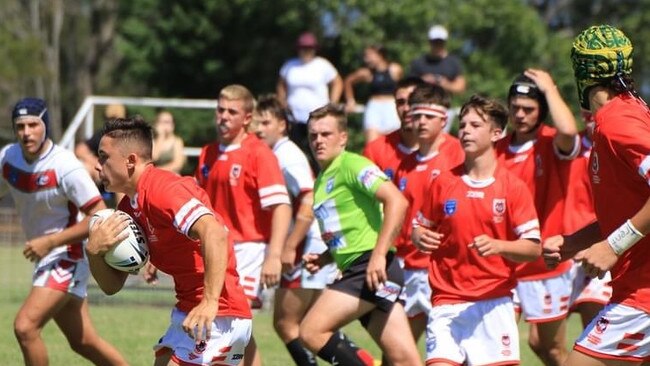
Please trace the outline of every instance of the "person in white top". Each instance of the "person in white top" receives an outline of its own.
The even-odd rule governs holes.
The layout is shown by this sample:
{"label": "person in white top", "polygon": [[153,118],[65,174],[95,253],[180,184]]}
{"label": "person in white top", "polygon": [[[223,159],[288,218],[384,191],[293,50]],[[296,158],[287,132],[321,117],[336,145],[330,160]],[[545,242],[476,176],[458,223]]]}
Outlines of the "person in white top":
{"label": "person in white top", "polygon": [[[21,219],[26,240],[23,252],[26,259],[35,263],[32,287],[25,301],[17,313],[14,323],[14,331],[26,365],[48,365],[48,356],[46,346],[41,336],[41,332],[46,323],[53,319],[68,341],[73,350],[93,363],[100,365],[128,365],[117,349],[97,335],[90,318],[86,293],[89,269],[82,242],[88,235],[88,217],[97,211],[106,207],[95,184],[81,162],[77,160],[72,152],[54,144],[48,135],[49,120],[45,101],[37,98],[24,98],[15,105],[12,114],[12,121],[17,142],[5,146],[0,152],[0,163],[2,170],[0,181],[0,196],[11,194]],[[79,210],[87,217],[79,221]]]}
{"label": "person in white top", "polygon": [[[311,111],[329,103],[339,103],[343,90],[343,80],[334,66],[326,59],[317,55],[318,43],[316,36],[310,32],[304,32],[298,39],[296,45],[298,57],[292,58],[285,62],[280,70],[278,82],[276,88],[276,92],[281,102],[291,110],[294,120],[289,122],[294,122],[289,137],[309,156],[310,152],[307,137],[307,131],[306,124]],[[315,160],[310,162],[315,169]]]}
{"label": "person in white top", "polygon": [[274,327],[297,365],[316,365],[316,357],[302,345],[299,339],[299,324],[311,305],[323,289],[336,278],[338,272],[334,264],[327,265],[314,275],[304,269],[301,263],[302,256],[307,253],[323,253],[328,249],[321,237],[317,222],[314,219],[312,210],[314,177],[304,153],[287,136],[288,132],[287,111],[275,95],[268,95],[259,97],[254,114],[255,133],[270,146],[278,159],[292,202],[293,210],[293,224],[282,253],[283,275],[280,288],[275,291],[274,318]]}

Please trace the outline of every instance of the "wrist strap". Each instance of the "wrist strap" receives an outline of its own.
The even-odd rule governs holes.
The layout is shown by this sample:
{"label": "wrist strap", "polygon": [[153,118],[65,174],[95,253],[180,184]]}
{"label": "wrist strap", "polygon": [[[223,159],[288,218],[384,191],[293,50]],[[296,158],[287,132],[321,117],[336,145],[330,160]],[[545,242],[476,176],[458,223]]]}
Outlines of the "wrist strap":
{"label": "wrist strap", "polygon": [[614,231],[608,236],[607,241],[610,246],[613,250],[619,256],[634,245],[640,240],[644,237],[632,224],[629,218],[626,222]]}

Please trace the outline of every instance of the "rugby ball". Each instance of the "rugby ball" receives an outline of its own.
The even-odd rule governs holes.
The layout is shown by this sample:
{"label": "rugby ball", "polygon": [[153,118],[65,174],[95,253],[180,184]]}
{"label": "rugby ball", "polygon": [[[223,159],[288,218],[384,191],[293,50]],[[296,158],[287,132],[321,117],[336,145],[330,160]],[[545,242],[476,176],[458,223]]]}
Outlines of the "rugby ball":
{"label": "rugby ball", "polygon": [[105,209],[95,212],[89,222],[90,229],[99,218],[105,219],[115,213],[121,215],[126,215],[128,218],[128,225],[125,230],[129,235],[126,239],[112,247],[104,256],[105,262],[111,267],[124,272],[136,272],[145,265],[149,257],[149,254],[146,235],[133,218],[123,211],[110,209]]}

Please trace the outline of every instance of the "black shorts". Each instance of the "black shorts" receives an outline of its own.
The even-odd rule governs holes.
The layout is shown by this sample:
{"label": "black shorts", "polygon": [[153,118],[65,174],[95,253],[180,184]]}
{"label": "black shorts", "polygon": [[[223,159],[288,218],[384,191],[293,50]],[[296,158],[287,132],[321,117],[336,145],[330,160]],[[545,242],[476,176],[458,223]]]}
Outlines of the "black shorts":
{"label": "black shorts", "polygon": [[329,289],[339,291],[359,298],[376,305],[376,308],[388,313],[392,310],[393,305],[398,301],[404,285],[404,274],[393,252],[389,252],[386,256],[386,264],[387,280],[381,290],[371,291],[368,287],[366,281],[366,272],[372,251],[367,251],[360,257],[355,260],[342,274],[341,278],[337,280],[328,287]]}

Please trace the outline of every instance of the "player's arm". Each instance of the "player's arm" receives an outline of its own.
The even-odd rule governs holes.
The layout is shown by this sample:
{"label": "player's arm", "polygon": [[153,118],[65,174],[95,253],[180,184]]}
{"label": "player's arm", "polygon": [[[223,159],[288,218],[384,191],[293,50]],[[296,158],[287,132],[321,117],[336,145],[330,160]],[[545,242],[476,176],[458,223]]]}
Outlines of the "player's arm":
{"label": "player's arm", "polygon": [[557,131],[554,141],[556,148],[565,155],[570,156],[575,152],[579,146],[577,123],[573,114],[568,106],[563,99],[550,74],[545,71],[537,69],[528,69],[523,73],[533,80],[540,90],[544,93],[548,106],[550,116]]}
{"label": "player's arm", "polygon": [[548,268],[555,268],[561,262],[567,259],[572,258],[579,252],[587,248],[593,243],[604,240],[598,222],[594,222],[572,234],[564,236],[558,235],[550,237],[544,240],[543,245],[543,254],[545,262]]}
{"label": "player's arm", "polygon": [[64,229],[58,232],[37,237],[31,240],[27,241],[23,252],[24,256],[29,260],[33,262],[39,260],[55,248],[63,245],[67,245],[71,243],[81,243],[84,239],[88,237],[88,226],[89,220],[93,213],[99,210],[106,208],[105,204],[100,197],[96,197],[93,201],[91,201],[85,206],[80,209],[86,215],[84,219],[71,226]]}
{"label": "player's arm", "polygon": [[300,244],[305,238],[311,226],[314,219],[312,206],[313,202],[313,191],[308,191],[298,196],[300,204],[294,219],[294,224],[292,229],[287,238],[282,254],[282,271],[285,272],[293,268],[295,262],[297,249]]}
{"label": "player's arm", "polygon": [[377,289],[387,280],[386,269],[386,255],[400,233],[402,224],[408,207],[408,202],[394,184],[389,181],[384,181],[379,187],[375,193],[375,197],[382,203],[384,217],[375,248],[374,248],[367,268],[366,279],[367,283],[371,290]]}
{"label": "player's arm", "polygon": [[360,82],[370,82],[372,79],[372,74],[368,68],[363,67],[363,68],[358,69],[346,77],[344,81],[344,93],[346,101],[346,109],[348,113],[354,112],[356,105],[356,101],[354,93],[354,85]]}
{"label": "player's arm", "polygon": [[541,246],[538,239],[520,239],[511,241],[494,239],[486,235],[482,235],[475,237],[473,242],[469,244],[469,248],[474,248],[478,252],[480,256],[485,257],[493,255],[500,255],[514,262],[528,262],[536,260],[541,254]]}
{"label": "player's arm", "polygon": [[636,214],[626,221],[618,228],[608,235],[606,239],[598,242],[588,248],[577,253],[574,259],[581,262],[586,274],[593,277],[603,278],[606,272],[612,268],[616,263],[619,257],[640,241],[650,230],[650,197]]}
{"label": "player's arm", "polygon": [[112,247],[128,237],[127,227],[129,218],[125,215],[114,214],[105,219],[98,219],[90,229],[88,238],[88,242],[85,249],[89,264],[90,270],[97,283],[104,293],[108,295],[112,295],[120,291],[128,277],[128,273],[120,271],[110,267],[104,260],[104,255]]}
{"label": "player's arm", "polygon": [[261,283],[267,287],[272,287],[279,283],[282,268],[281,257],[291,221],[291,208],[289,204],[282,203],[267,207],[272,211],[271,228],[271,235],[268,246],[267,254],[262,266],[261,279]]}
{"label": "player's arm", "polygon": [[225,227],[221,224],[211,215],[203,215],[196,220],[189,230],[189,236],[200,241],[205,270],[204,277],[204,291],[203,296],[199,304],[189,312],[183,323],[183,329],[191,334],[196,341],[204,340],[210,337],[211,324],[217,315],[221,293],[224,285],[228,260],[228,241]]}

